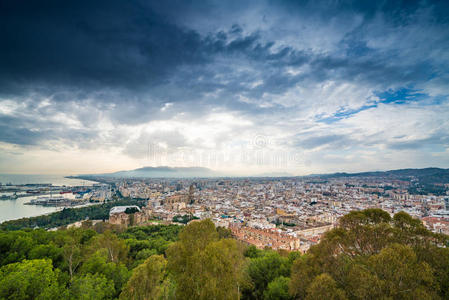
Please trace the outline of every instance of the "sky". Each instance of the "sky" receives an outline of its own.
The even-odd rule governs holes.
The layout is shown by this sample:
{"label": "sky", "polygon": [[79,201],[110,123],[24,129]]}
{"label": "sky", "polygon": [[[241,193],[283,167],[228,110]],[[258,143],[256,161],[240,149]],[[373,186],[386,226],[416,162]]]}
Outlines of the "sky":
{"label": "sky", "polygon": [[149,166],[198,166],[237,175],[285,173],[297,175],[343,171],[350,172],[405,168],[438,167],[449,168],[449,1],[272,1],[268,0],[244,1],[168,0],[164,1],[72,0],[2,0],[0,6],[0,173],[45,174],[103,173]]}

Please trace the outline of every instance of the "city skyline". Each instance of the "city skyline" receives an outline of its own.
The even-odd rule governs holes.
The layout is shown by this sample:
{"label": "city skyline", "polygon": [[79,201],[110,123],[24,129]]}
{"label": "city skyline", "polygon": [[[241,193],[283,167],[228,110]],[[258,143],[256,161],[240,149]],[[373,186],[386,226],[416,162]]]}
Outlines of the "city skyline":
{"label": "city skyline", "polygon": [[76,174],[105,173],[151,166],[202,167],[237,175],[252,175],[283,172],[293,175],[306,175],[316,173],[351,172],[434,167],[449,168],[449,18],[449,4],[443,1],[394,1],[370,3],[343,1],[228,1],[224,3],[212,1],[135,1],[131,2],[111,1],[53,1],[5,1],[0,7],[0,173],[35,174]]}

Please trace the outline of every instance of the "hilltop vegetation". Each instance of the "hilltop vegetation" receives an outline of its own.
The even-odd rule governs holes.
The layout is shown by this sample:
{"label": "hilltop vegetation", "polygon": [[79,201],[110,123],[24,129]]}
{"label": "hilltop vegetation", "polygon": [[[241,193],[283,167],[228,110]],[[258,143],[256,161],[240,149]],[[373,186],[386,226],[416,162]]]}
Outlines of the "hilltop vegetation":
{"label": "hilltop vegetation", "polygon": [[0,231],[0,299],[248,299],[449,299],[449,251],[446,247],[448,237],[428,232],[420,221],[402,212],[396,214],[393,218],[382,210],[372,209],[358,212],[352,212],[342,218],[339,227],[325,234],[321,242],[302,255],[296,252],[261,250],[243,244],[229,237],[229,231],[216,228],[210,220],[195,221],[184,227],[174,225],[133,227],[122,232],[112,231],[106,226],[96,228],[98,232],[90,228],[82,228],[50,232],[40,229],[36,230]]}

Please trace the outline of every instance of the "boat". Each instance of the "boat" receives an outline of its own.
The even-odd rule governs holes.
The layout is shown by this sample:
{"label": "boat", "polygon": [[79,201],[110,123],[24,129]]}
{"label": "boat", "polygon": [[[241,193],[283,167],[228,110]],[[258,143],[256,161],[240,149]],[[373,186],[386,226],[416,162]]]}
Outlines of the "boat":
{"label": "boat", "polygon": [[31,194],[39,194],[42,193],[38,190],[27,190],[26,193]]}
{"label": "boat", "polygon": [[13,195],[2,195],[0,196],[0,200],[16,200],[18,197],[15,192]]}
{"label": "boat", "polygon": [[32,199],[28,204],[33,205],[52,206],[70,206],[71,204],[71,200],[63,197],[37,197],[36,199]]}

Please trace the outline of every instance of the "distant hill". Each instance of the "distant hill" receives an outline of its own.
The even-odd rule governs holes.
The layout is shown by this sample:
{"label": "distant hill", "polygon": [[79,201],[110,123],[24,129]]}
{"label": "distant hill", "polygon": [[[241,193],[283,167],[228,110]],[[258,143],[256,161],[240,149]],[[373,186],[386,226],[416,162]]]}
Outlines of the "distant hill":
{"label": "distant hill", "polygon": [[[79,175],[85,178],[91,177],[130,178],[192,178],[197,177],[201,178],[212,177],[238,177],[216,171],[202,167],[176,167],[160,166],[158,167],[144,167],[132,170],[100,174],[89,174]],[[421,169],[404,169],[384,171],[379,171],[352,173],[347,173],[343,172],[330,174],[316,174],[300,177],[321,178],[354,177],[373,177],[395,179],[405,180],[418,179],[420,183],[424,184],[431,183],[449,183],[449,169],[435,168],[425,168]],[[295,177],[290,174],[285,172],[278,172],[276,173],[266,173],[250,176],[251,177]]]}
{"label": "distant hill", "polygon": [[100,176],[105,177],[128,178],[181,178],[204,177],[215,177],[220,176],[220,174],[210,169],[201,167],[173,167],[162,166],[158,167],[144,167],[132,170],[126,171],[121,171],[112,173],[98,174],[87,174],[82,176]]}
{"label": "distant hill", "polygon": [[325,178],[348,177],[366,177],[393,178],[407,180],[414,178],[418,179],[422,183],[449,183],[449,169],[435,168],[425,168],[421,169],[402,169],[386,171],[363,172],[357,173],[336,173],[332,174],[320,175],[320,177]]}
{"label": "distant hill", "polygon": [[[219,172],[203,167],[176,167],[161,166],[157,167],[144,167],[132,170],[119,171],[111,173],[95,174],[83,174],[75,177],[87,178],[91,177],[130,178],[192,178],[196,177],[200,178],[215,177],[226,177],[224,178],[241,177],[227,173]],[[272,173],[265,173],[249,176],[250,177],[293,177],[292,174],[285,172],[274,172]]]}

